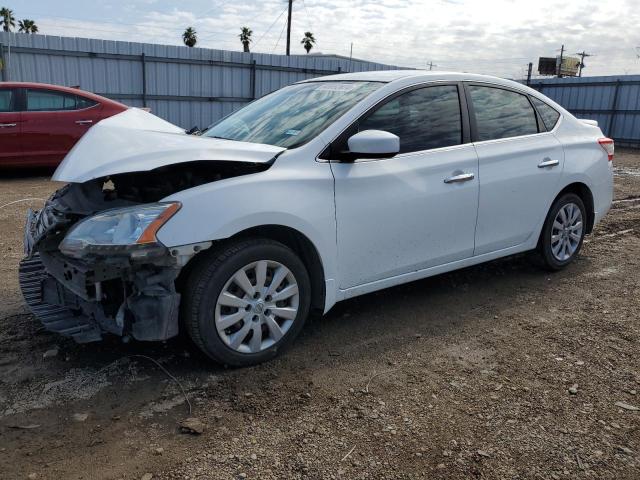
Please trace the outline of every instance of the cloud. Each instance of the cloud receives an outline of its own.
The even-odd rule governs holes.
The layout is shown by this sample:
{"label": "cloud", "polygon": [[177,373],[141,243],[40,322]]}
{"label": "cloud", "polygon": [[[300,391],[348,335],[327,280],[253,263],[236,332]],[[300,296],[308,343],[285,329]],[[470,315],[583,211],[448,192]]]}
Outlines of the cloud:
{"label": "cloud", "polygon": [[[537,65],[538,56],[555,56],[563,43],[568,54],[584,50],[597,55],[588,59],[585,74],[594,75],[640,72],[640,61],[636,58],[635,49],[640,43],[637,26],[640,22],[640,11],[636,0],[535,0],[434,0],[295,0],[293,14],[292,53],[304,54],[300,41],[305,31],[311,30],[317,39],[316,52],[349,55],[352,41],[354,57],[398,65],[423,68],[431,60],[442,70],[457,70],[492,74],[509,77],[522,76],[529,61]],[[249,26],[254,32],[253,51],[284,54],[285,42],[283,29],[286,18],[286,2],[278,0],[235,2],[223,0],[181,3],[179,8],[167,0],[112,1],[107,21],[96,14],[93,21],[34,15],[43,33],[118,39],[156,43],[181,44],[181,32],[188,26],[193,26],[199,34],[199,47],[241,50],[238,34],[241,26]],[[33,10],[45,10],[46,0],[33,0]],[[59,16],[74,16],[76,9],[57,9]],[[91,17],[92,9],[88,6],[85,15]]]}

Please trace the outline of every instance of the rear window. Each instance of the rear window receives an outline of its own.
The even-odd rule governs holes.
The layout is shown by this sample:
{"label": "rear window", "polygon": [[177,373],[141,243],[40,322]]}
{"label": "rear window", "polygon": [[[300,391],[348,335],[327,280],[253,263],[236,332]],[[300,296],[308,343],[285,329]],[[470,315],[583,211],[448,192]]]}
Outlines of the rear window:
{"label": "rear window", "polygon": [[499,88],[471,85],[469,87],[475,113],[479,141],[514,137],[538,133],[538,128],[536,114],[531,104],[525,95]]}
{"label": "rear window", "polygon": [[0,112],[8,112],[12,111],[12,103],[13,91],[9,89],[0,89]]}
{"label": "rear window", "polygon": [[96,105],[96,102],[76,95],[50,90],[39,90],[29,89],[26,96],[27,102],[27,111],[56,111],[75,110],[87,108]]}
{"label": "rear window", "polygon": [[531,100],[540,115],[547,130],[552,130],[555,126],[560,116],[559,112],[554,109],[542,101],[534,97],[531,97]]}

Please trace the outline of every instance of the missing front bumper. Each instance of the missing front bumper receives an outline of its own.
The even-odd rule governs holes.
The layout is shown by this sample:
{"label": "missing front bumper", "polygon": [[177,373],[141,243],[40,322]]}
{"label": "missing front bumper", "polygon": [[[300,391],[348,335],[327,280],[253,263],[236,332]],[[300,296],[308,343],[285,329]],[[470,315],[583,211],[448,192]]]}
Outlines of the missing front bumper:
{"label": "missing front bumper", "polygon": [[20,264],[19,279],[24,298],[30,309],[47,330],[71,337],[80,344],[101,340],[104,332],[122,336],[129,336],[142,341],[156,341],[165,340],[178,334],[178,321],[180,296],[175,290],[174,282],[179,270],[172,268],[129,270],[123,269],[120,273],[123,278],[111,278],[118,270],[96,272],[88,266],[68,263],[68,259],[47,255],[43,257],[36,253],[30,258],[25,258]]}

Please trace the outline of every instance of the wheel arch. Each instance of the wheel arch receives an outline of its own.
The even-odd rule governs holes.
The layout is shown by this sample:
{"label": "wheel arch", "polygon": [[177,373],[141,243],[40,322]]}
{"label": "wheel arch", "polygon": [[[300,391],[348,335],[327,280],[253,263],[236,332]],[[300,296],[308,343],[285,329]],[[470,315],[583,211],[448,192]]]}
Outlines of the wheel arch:
{"label": "wheel arch", "polygon": [[564,187],[553,200],[552,205],[563,195],[569,193],[575,194],[581,198],[585,206],[587,217],[587,223],[585,232],[588,234],[592,232],[594,226],[595,216],[595,211],[593,194],[590,188],[585,183],[579,182],[574,182]]}
{"label": "wheel arch", "polygon": [[[210,250],[217,249],[224,245],[241,239],[256,238],[263,238],[273,240],[281,243],[293,250],[300,258],[308,270],[311,283],[311,305],[312,311],[322,313],[325,308],[326,291],[325,272],[321,257],[317,248],[309,238],[299,231],[291,227],[280,225],[272,224],[251,227],[236,233],[228,238],[214,242]],[[184,284],[192,269],[203,257],[197,254],[183,268],[177,281],[179,287]]]}

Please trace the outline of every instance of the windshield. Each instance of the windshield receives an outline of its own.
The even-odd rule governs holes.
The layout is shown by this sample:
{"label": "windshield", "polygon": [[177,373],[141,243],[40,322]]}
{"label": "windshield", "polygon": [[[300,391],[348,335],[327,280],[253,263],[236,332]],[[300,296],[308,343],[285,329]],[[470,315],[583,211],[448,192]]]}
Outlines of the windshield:
{"label": "windshield", "polygon": [[283,88],[252,103],[214,124],[202,135],[206,136],[247,142],[267,144],[290,148],[302,145],[316,136],[358,102],[382,84],[374,82],[344,82],[333,81],[296,84]]}

